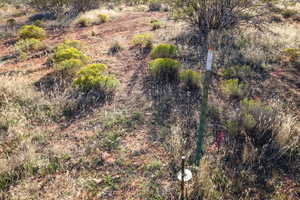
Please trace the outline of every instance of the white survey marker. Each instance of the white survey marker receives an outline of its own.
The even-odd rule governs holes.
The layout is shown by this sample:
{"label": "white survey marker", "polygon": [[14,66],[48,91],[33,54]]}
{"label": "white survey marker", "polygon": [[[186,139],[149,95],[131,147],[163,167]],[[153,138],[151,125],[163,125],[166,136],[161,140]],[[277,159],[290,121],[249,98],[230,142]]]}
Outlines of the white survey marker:
{"label": "white survey marker", "polygon": [[[184,182],[186,182],[192,179],[192,172],[188,169],[184,169],[184,174],[183,178]],[[182,171],[178,172],[177,176],[178,180],[182,181],[182,172],[180,172]]]}
{"label": "white survey marker", "polygon": [[206,68],[209,72],[210,71],[212,70],[213,54],[213,50],[212,49],[208,49],[207,63]]}

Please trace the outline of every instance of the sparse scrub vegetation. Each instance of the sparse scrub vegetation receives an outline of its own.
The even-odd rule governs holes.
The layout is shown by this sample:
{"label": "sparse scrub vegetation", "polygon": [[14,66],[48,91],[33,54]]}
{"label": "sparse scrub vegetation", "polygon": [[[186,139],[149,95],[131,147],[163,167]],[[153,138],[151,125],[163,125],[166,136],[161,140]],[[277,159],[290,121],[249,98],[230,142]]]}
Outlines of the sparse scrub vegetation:
{"label": "sparse scrub vegetation", "polygon": [[[181,167],[181,156],[186,156],[186,168],[192,171],[193,177],[186,185],[187,199],[219,200],[223,199],[254,200],[268,199],[273,200],[299,200],[300,132],[298,99],[300,55],[299,25],[296,18],[298,14],[283,13],[292,10],[299,14],[300,3],[295,1],[207,0],[146,0],[114,1],[92,0],[87,1],[69,0],[30,0],[24,5],[21,1],[6,0],[2,8],[0,0],[0,25],[6,30],[0,34],[0,200],[29,199],[161,199],[180,199],[180,188],[176,177]],[[205,68],[208,46],[213,48],[213,62],[211,72]],[[202,148],[199,167],[194,164],[198,145]],[[88,19],[88,23],[82,26],[93,26],[82,30],[77,23],[81,19]],[[20,31],[30,26],[22,38]],[[47,29],[44,35],[35,27]],[[148,12],[152,10],[162,11],[166,10],[171,12]],[[8,28],[9,20],[14,28]]]}

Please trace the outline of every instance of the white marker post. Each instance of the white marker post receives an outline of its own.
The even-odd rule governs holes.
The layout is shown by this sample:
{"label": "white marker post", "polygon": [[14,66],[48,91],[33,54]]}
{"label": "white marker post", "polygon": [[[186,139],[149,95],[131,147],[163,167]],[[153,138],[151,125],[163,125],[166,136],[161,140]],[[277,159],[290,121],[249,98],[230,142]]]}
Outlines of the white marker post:
{"label": "white marker post", "polygon": [[212,71],[213,56],[213,49],[209,48],[208,50],[207,63],[206,68],[208,71]]}
{"label": "white marker post", "polygon": [[206,123],[208,100],[208,95],[209,87],[211,79],[212,66],[213,60],[213,49],[209,48],[208,51],[207,62],[205,76],[203,84],[203,98],[201,108],[201,113],[199,122],[199,126],[197,130],[197,143],[195,161],[195,165],[198,167],[203,153],[203,140],[205,133]]}

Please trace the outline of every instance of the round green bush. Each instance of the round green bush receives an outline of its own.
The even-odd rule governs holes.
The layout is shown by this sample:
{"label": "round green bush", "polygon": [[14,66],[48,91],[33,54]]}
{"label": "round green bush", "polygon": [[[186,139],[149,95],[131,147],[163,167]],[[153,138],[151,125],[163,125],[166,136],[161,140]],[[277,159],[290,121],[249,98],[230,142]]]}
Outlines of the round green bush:
{"label": "round green bush", "polygon": [[157,46],[151,51],[151,58],[155,59],[156,58],[174,58],[178,56],[178,49],[175,45],[169,44],[161,44]]}
{"label": "round green bush", "polygon": [[75,48],[71,47],[72,48],[68,48],[64,49],[64,48],[56,50],[53,56],[53,60],[55,63],[59,63],[66,60],[73,59],[78,59],[82,61],[83,63],[87,63],[88,61],[88,57],[83,54],[82,52]]}
{"label": "round green bush", "polygon": [[181,63],[173,59],[167,58],[158,58],[149,63],[149,67],[150,71],[155,78],[160,81],[167,82],[174,82],[178,81],[179,77],[179,68],[181,67]]}
{"label": "round green bush", "polygon": [[19,35],[21,39],[28,39],[32,38],[36,39],[43,40],[46,38],[46,31],[44,29],[34,25],[24,25],[26,26],[22,26],[19,32]]}
{"label": "round green bush", "polygon": [[58,70],[62,70],[60,71],[66,72],[73,75],[77,71],[84,66],[84,64],[80,59],[76,59],[72,58],[73,59],[65,60],[56,65],[55,68]]}
{"label": "round green bush", "polygon": [[114,90],[119,84],[120,82],[114,76],[105,74],[106,69],[107,71],[107,66],[104,64],[91,64],[82,68],[77,74],[77,76],[73,83],[73,85],[79,88],[83,91],[87,92],[93,90],[101,91],[101,92]]}
{"label": "round green bush", "polygon": [[201,74],[198,72],[191,70],[185,70],[179,73],[181,74],[179,75],[180,79],[183,84],[184,88],[188,89],[189,90],[193,90],[198,89],[200,88],[201,80]]}

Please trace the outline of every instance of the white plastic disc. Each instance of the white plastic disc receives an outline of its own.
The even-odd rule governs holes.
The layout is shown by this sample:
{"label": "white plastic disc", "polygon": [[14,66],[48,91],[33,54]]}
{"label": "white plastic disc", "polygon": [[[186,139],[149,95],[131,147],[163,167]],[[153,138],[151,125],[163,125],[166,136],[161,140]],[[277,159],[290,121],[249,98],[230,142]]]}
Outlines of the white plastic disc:
{"label": "white plastic disc", "polygon": [[[186,182],[192,179],[192,172],[188,169],[184,169],[184,178],[183,176],[184,182]],[[177,176],[178,180],[182,181],[182,172],[180,172],[182,171],[178,172]]]}

